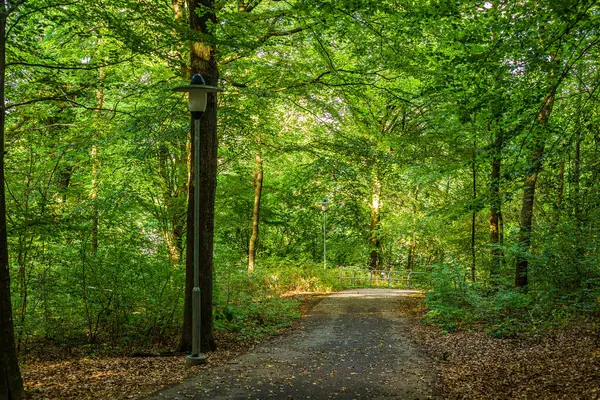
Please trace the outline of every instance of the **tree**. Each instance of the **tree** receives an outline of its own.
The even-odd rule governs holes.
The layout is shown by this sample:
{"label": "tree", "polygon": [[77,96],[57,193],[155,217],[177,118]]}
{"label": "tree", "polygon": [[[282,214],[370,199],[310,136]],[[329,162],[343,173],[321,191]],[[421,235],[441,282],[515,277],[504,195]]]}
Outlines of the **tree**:
{"label": "tree", "polygon": [[9,7],[8,2],[4,0],[0,14],[0,98],[2,102],[0,106],[0,399],[21,399],[24,395],[23,386],[15,348],[10,289],[10,277],[6,212],[5,169],[5,124],[6,106],[4,93],[6,70],[6,27],[8,14],[12,11]]}
{"label": "tree", "polygon": [[256,255],[256,249],[259,236],[260,210],[264,174],[263,169],[262,146],[260,134],[257,139],[256,147],[256,154],[255,158],[256,164],[256,168],[254,172],[254,179],[253,183],[254,187],[254,198],[252,216],[252,232],[250,236],[248,248],[248,269],[249,273],[254,272]]}

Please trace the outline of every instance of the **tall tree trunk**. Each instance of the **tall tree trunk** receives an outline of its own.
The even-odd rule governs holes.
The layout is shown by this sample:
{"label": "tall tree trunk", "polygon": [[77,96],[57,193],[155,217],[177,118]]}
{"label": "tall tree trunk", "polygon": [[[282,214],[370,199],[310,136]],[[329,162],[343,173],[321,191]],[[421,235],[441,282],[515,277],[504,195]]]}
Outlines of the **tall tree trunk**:
{"label": "tall tree trunk", "polygon": [[545,99],[541,110],[538,116],[538,120],[540,127],[537,128],[540,132],[535,135],[532,153],[530,156],[530,163],[524,183],[523,200],[520,221],[520,229],[518,241],[519,247],[519,253],[517,257],[515,275],[515,287],[526,287],[528,284],[528,253],[530,248],[536,184],[538,175],[542,167],[542,161],[545,144],[544,135],[554,102],[554,91]]}
{"label": "tall tree trunk", "polygon": [[[90,158],[92,170],[90,195],[92,208],[92,217],[90,233],[91,249],[91,254],[96,255],[98,248],[98,237],[99,215],[97,200],[98,194],[98,180],[99,166],[97,141],[99,138],[99,129],[100,123],[98,120],[100,119],[104,101],[104,92],[101,86],[96,93],[96,108],[97,108],[95,117],[96,123],[95,130],[90,153]],[[99,84],[102,85],[106,75],[105,76],[104,68],[100,68],[99,73]],[[99,43],[101,43],[103,39],[101,37]]]}
{"label": "tall tree trunk", "polygon": [[[173,266],[177,266],[182,258],[184,247],[183,239],[186,227],[186,219],[180,208],[180,197],[187,193],[187,180],[183,181],[179,178],[178,169],[179,165],[184,165],[188,172],[188,178],[189,180],[190,144],[188,139],[185,145],[186,146],[185,153],[187,157],[177,157],[176,165],[170,166],[176,170],[173,174],[174,178],[169,175],[168,170],[171,157],[167,150],[163,151],[159,148],[158,161],[159,174],[165,183],[166,188],[163,192],[163,201],[166,208],[168,221],[163,231],[165,242],[168,248],[170,261]],[[178,60],[182,78],[189,79],[189,69],[183,57],[181,48],[176,48],[172,53],[172,57]],[[172,0],[173,17],[176,22],[184,18],[185,0]]]}
{"label": "tall tree trunk", "polygon": [[494,283],[498,275],[501,263],[500,244],[500,211],[501,207],[500,186],[501,159],[502,143],[502,131],[498,127],[494,136],[491,174],[490,185],[490,233],[491,253],[490,280]]}
{"label": "tall tree trunk", "polygon": [[[573,169],[572,182],[574,198],[573,204],[574,206],[573,210],[576,223],[578,229],[576,235],[580,234],[583,221],[582,220],[581,206],[582,200],[580,193],[581,163],[582,122],[582,96],[580,95],[577,102],[577,112],[575,124],[576,125],[575,132],[575,149],[573,161]],[[579,240],[576,240],[578,248],[577,254],[583,255],[584,251]],[[580,80],[579,85],[579,89],[582,94],[585,90],[583,83]],[[576,267],[580,264],[579,263],[575,263]]]}
{"label": "tall tree trunk", "polygon": [[578,125],[577,130],[575,137],[575,152],[573,162],[573,174],[572,181],[573,185],[574,201],[574,216],[578,227],[581,227],[582,220],[581,209],[580,182],[580,178],[581,174],[580,170],[581,160],[581,131]]}
{"label": "tall tree trunk", "polygon": [[0,156],[0,399],[18,400],[24,397],[24,391],[14,343],[14,334],[10,288],[10,274],[9,265],[6,208],[5,175],[5,96],[4,92],[5,86],[6,33],[7,4],[5,0],[0,11],[0,100]]}
{"label": "tall tree trunk", "polygon": [[375,172],[373,182],[372,199],[370,207],[371,211],[370,217],[369,234],[370,260],[369,265],[370,269],[377,269],[381,262],[380,255],[381,239],[380,241],[379,233],[381,198],[382,183]]}
{"label": "tall tree trunk", "polygon": [[260,135],[257,141],[256,157],[255,155],[256,169],[254,172],[254,200],[252,220],[252,233],[249,240],[248,272],[253,274],[255,266],[256,248],[259,235],[259,226],[260,206],[263,182],[263,164],[261,144]]}
{"label": "tall tree trunk", "polygon": [[414,267],[414,263],[416,246],[416,223],[417,205],[419,189],[419,185],[416,185],[414,194],[413,215],[413,220],[412,222],[413,226],[413,230],[410,244],[409,249],[407,265],[407,270],[413,271]]}
{"label": "tall tree trunk", "polygon": [[[576,248],[575,253],[581,257],[583,257],[586,252],[585,247],[581,239],[584,221],[583,222],[582,207],[582,199],[580,187],[581,171],[581,134],[580,119],[578,114],[575,138],[575,149],[573,161],[573,173],[572,177],[573,195],[573,212],[576,225],[575,236],[575,244]],[[584,272],[581,268],[585,268],[585,263],[574,262],[573,264],[580,277],[583,278]],[[581,105],[580,103],[578,113],[581,114]]]}
{"label": "tall tree trunk", "polygon": [[[217,151],[218,147],[217,128],[217,109],[216,94],[208,93],[206,110],[200,120],[201,138],[199,146],[200,160],[200,171],[193,171],[191,175],[195,173],[200,173],[200,215],[194,217],[193,212],[194,197],[193,192],[193,179],[188,182],[188,211],[186,249],[186,283],[184,303],[184,320],[182,338],[179,348],[183,351],[191,350],[192,299],[193,279],[193,228],[195,223],[200,224],[200,252],[199,256],[200,268],[201,310],[201,351],[213,351],[217,348],[214,336],[212,309],[214,222],[214,209],[217,178]],[[192,42],[191,47],[191,74],[201,74],[204,78],[207,85],[217,86],[219,78],[218,67],[214,57],[216,46],[202,42]],[[216,23],[216,17],[213,11],[213,0],[189,0],[188,4],[191,29],[204,35],[210,35],[208,28],[208,22]],[[200,9],[200,17],[196,12],[196,8]],[[192,148],[193,155],[196,149]]]}
{"label": "tall tree trunk", "polygon": [[189,155],[187,152],[188,143],[185,143],[186,149],[182,151],[182,155],[175,155],[164,146],[159,147],[157,155],[157,174],[160,178],[160,183],[162,200],[164,207],[164,211],[159,213],[157,217],[164,221],[161,227],[164,240],[167,247],[170,261],[173,267],[178,266],[181,259],[184,247],[183,239],[185,232],[185,201],[182,197],[187,195],[187,179],[180,174],[181,171],[188,168]]}
{"label": "tall tree trunk", "polygon": [[475,138],[473,143],[472,162],[472,174],[473,196],[473,204],[471,226],[471,254],[472,258],[471,267],[471,278],[474,283],[476,280],[475,271],[476,273],[476,251],[475,247],[476,229],[476,204],[475,204],[477,196],[477,176],[476,159],[476,155],[477,143]]}

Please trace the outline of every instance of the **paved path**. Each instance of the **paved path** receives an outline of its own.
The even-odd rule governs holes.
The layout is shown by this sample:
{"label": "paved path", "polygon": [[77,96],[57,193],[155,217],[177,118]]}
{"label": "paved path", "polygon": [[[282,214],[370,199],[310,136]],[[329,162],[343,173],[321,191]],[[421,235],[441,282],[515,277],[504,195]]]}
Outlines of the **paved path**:
{"label": "paved path", "polygon": [[205,369],[197,376],[181,384],[155,394],[151,399],[390,399],[430,399],[433,379],[429,362],[407,336],[407,322],[398,311],[400,302],[413,291],[386,289],[348,290],[331,295],[320,302],[302,322],[302,328],[267,342],[250,352],[240,356],[226,365]]}

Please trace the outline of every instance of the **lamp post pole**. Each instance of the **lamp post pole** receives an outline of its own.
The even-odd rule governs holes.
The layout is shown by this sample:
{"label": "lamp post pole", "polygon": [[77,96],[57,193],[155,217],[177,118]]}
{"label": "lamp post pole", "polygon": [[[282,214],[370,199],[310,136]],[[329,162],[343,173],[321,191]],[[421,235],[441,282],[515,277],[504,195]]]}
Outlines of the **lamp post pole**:
{"label": "lamp post pole", "polygon": [[192,353],[188,358],[188,364],[194,365],[205,363],[206,359],[201,352],[201,339],[200,335],[201,329],[201,291],[199,287],[199,247],[200,226],[198,217],[200,213],[200,173],[200,121],[201,113],[199,113],[198,118],[194,118],[194,144],[195,148],[194,161],[194,233],[194,247],[193,252],[194,274],[194,284],[192,296]]}
{"label": "lamp post pole", "polygon": [[215,93],[223,90],[221,88],[206,85],[202,75],[197,74],[192,77],[191,84],[174,88],[173,91],[184,92],[188,93],[188,102],[189,110],[194,121],[194,146],[195,150],[194,157],[194,223],[193,236],[194,234],[193,247],[194,285],[192,293],[192,354],[188,355],[186,361],[188,365],[195,365],[207,363],[205,356],[201,352],[201,291],[199,286],[200,230],[199,218],[200,212],[200,136],[200,122],[202,115],[206,109],[207,97],[207,93]]}
{"label": "lamp post pole", "polygon": [[323,260],[324,270],[325,272],[327,268],[326,255],[326,214],[329,204],[326,198],[325,197],[321,203],[322,210],[323,212]]}

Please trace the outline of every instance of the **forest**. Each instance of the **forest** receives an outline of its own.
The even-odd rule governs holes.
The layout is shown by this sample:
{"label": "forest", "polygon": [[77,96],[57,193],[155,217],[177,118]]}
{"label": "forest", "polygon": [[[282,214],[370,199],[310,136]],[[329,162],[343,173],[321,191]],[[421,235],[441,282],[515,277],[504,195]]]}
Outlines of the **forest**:
{"label": "forest", "polygon": [[[193,227],[198,223],[203,353],[219,350],[221,339],[233,336],[255,341],[286,329],[300,316],[302,299],[289,294],[342,290],[349,282],[338,279],[346,272],[365,274],[376,271],[403,277],[416,272],[415,285],[425,292],[421,321],[446,336],[480,333],[498,340],[538,337],[572,327],[589,333],[586,340],[600,342],[600,97],[600,4],[591,0],[46,0],[4,0],[0,14],[0,219],[0,399],[35,398],[25,372],[30,362],[163,351],[189,352],[192,345]],[[188,83],[195,73],[224,92],[209,95],[199,144],[193,142],[193,127],[185,96],[171,89]],[[193,177],[199,174],[199,214],[194,216]],[[193,154],[200,154],[200,171],[193,170]],[[600,352],[595,351],[595,375],[599,378]]]}

